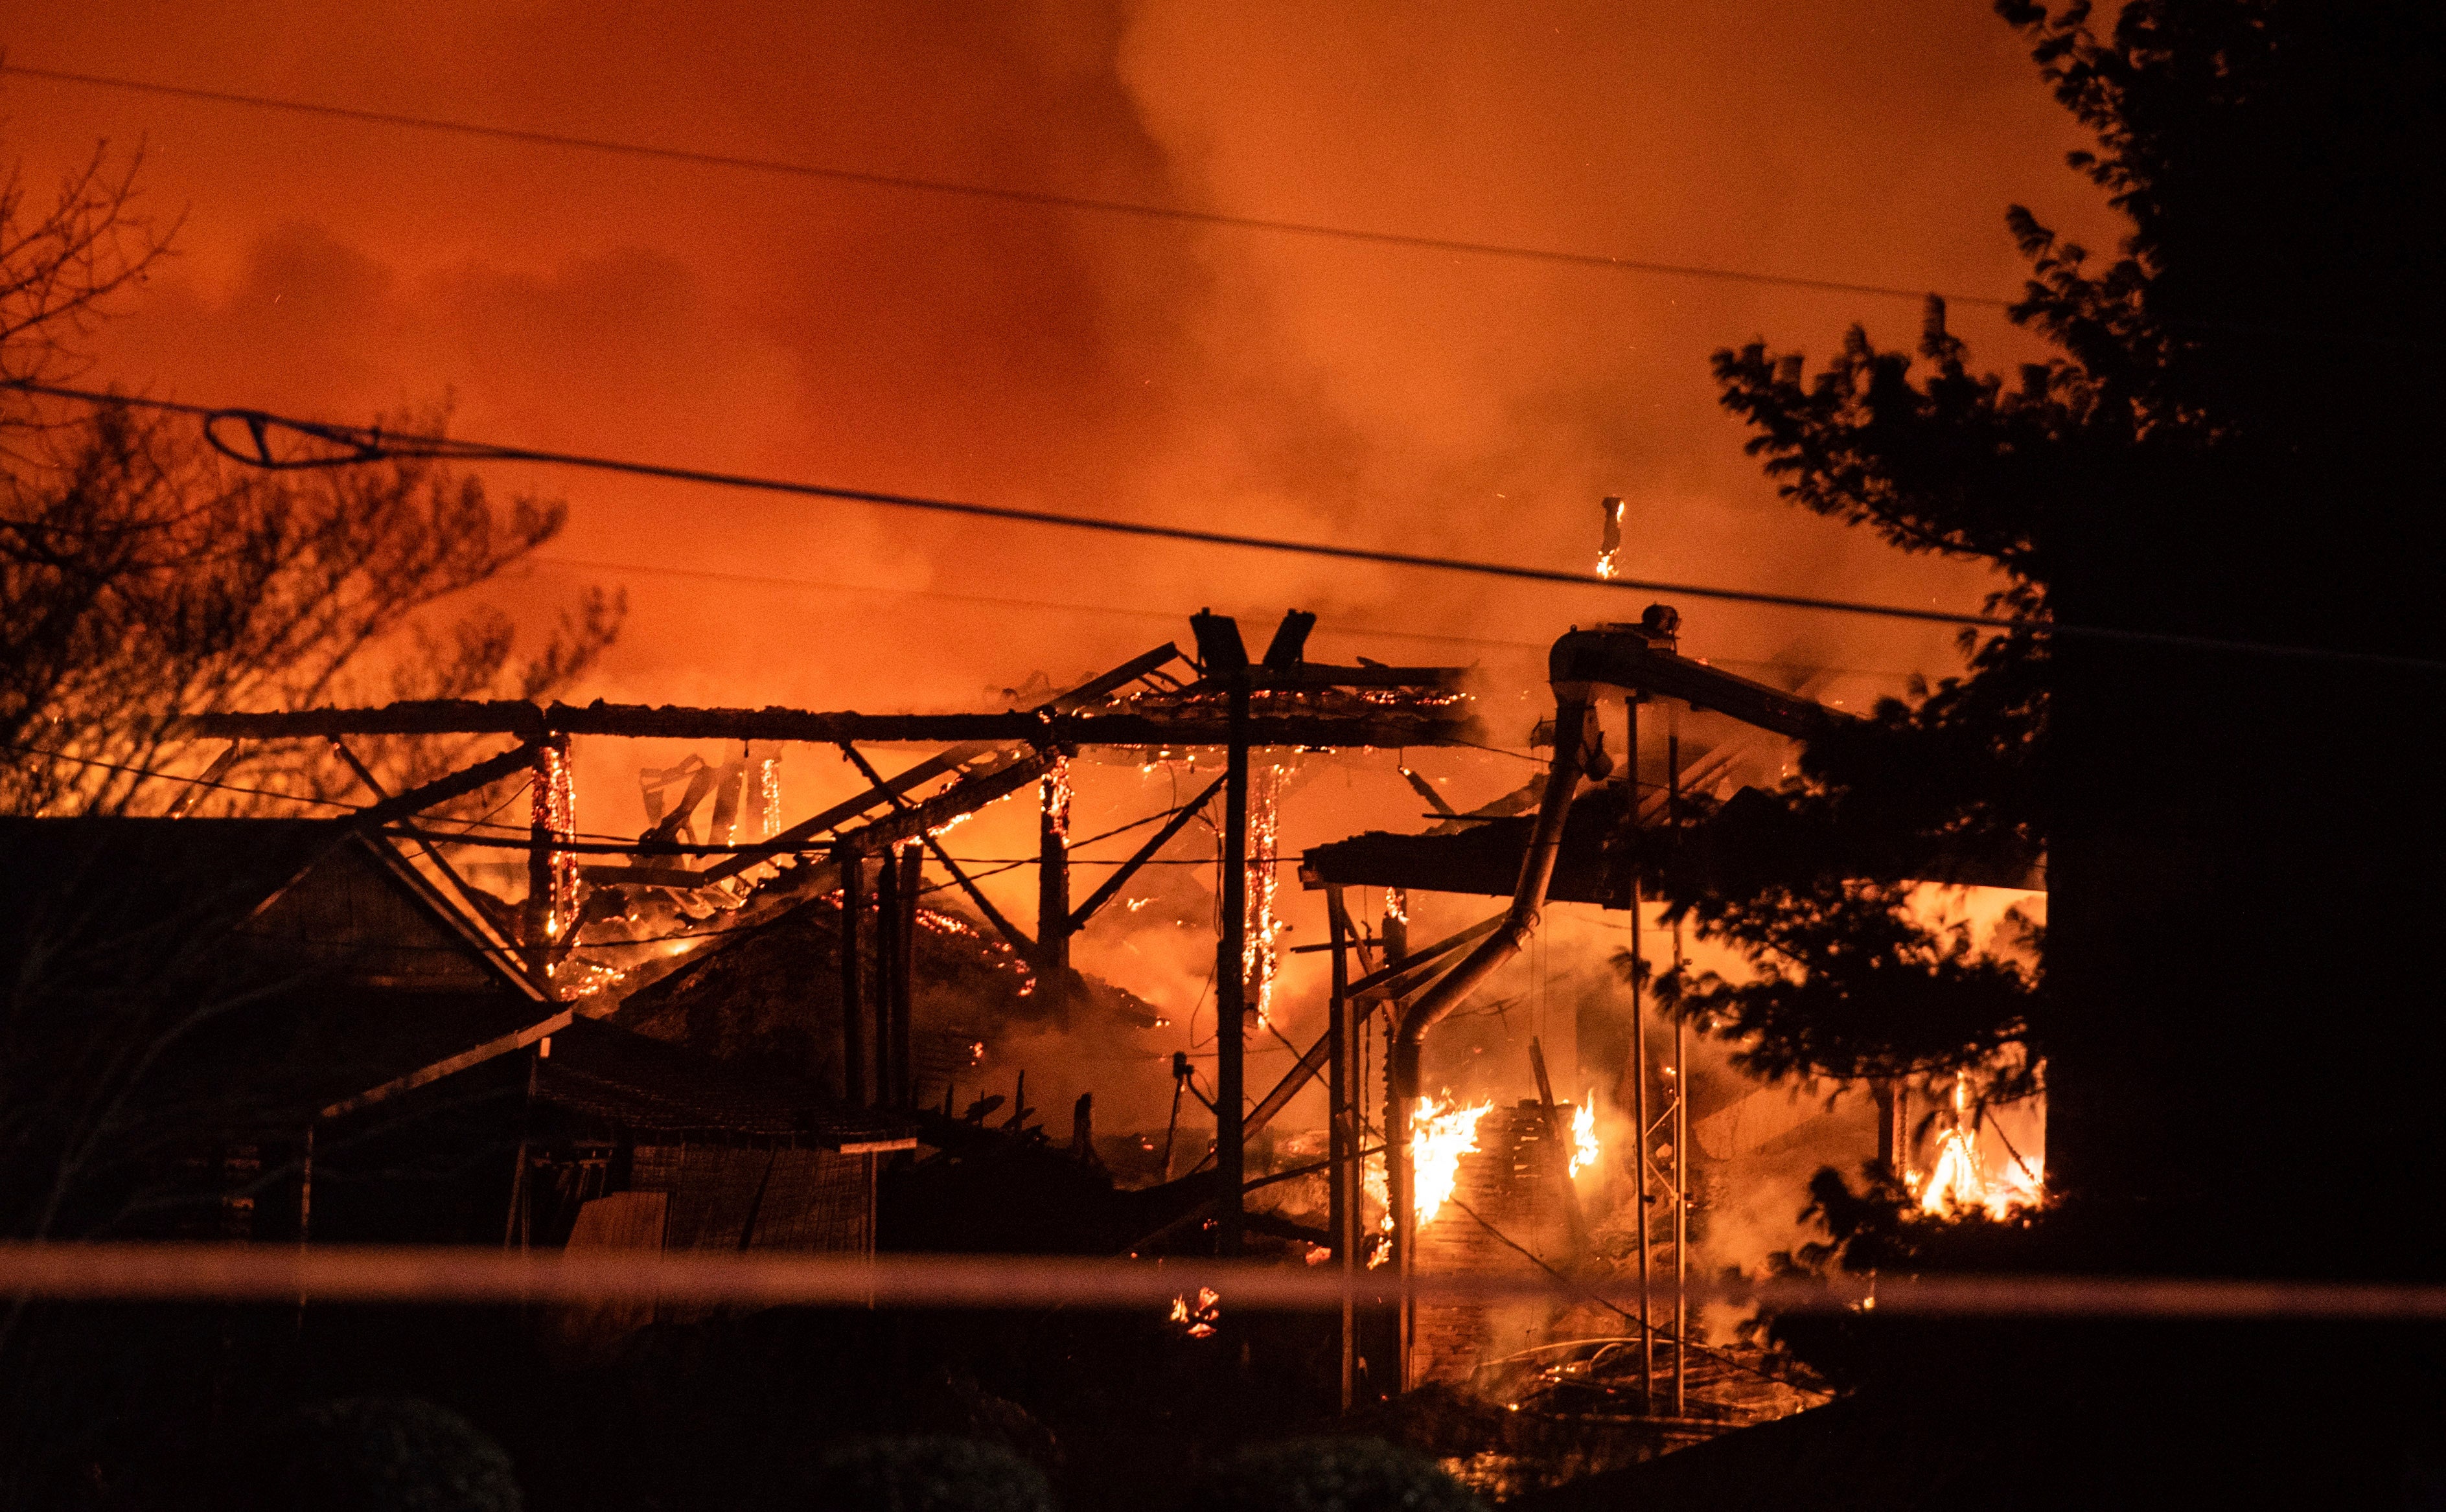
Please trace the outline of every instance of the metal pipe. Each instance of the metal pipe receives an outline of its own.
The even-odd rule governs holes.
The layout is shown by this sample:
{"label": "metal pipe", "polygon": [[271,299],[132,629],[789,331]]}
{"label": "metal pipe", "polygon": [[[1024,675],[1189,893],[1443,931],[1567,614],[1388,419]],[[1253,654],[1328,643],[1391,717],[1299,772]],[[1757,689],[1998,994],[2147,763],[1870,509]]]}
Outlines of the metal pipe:
{"label": "metal pipe", "polygon": [[[1447,974],[1431,985],[1400,1016],[1387,1055],[1387,1157],[1395,1196],[1395,1259],[1404,1279],[1413,1275],[1417,1222],[1410,1199],[1410,1111],[1417,1096],[1423,1036],[1529,941],[1537,924],[1554,868],[1566,822],[1584,764],[1590,707],[1586,685],[1558,684],[1554,755],[1512,906],[1495,931]],[[1401,1373],[1402,1388],[1409,1388],[1412,1363],[1409,1332],[1405,1328]]]}

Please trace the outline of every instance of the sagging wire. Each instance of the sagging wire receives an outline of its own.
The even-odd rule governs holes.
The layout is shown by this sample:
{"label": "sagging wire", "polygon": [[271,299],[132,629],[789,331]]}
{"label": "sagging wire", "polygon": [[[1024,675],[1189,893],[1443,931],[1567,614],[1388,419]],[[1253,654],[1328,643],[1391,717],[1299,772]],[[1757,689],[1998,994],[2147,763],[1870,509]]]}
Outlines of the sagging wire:
{"label": "sagging wire", "polygon": [[[386,433],[375,427],[300,420],[253,408],[201,405],[18,380],[0,383],[0,387],[101,406],[136,407],[199,418],[209,445],[237,462],[261,468],[297,471],[385,460],[504,461],[570,467],[712,486],[1120,535],[1568,587],[1734,603],[2044,637],[2446,672],[2446,662],[2432,658],[1939,609],[1648,579],[1598,577],[1594,573],[988,504],[432,436]],[[329,450],[282,455],[273,449],[273,435],[286,431]]]}

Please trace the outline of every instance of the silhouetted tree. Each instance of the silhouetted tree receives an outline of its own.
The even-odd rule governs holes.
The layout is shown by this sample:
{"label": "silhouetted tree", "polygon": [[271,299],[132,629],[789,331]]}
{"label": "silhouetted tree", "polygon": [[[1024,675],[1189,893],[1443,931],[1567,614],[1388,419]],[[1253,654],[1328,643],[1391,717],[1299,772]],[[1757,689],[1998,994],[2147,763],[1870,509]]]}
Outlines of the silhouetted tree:
{"label": "silhouetted tree", "polygon": [[[480,481],[421,457],[307,473],[258,473],[226,461],[186,422],[45,403],[20,389],[0,388],[0,812],[143,812],[169,801],[181,785],[147,778],[163,761],[167,722],[179,715],[360,699],[550,696],[578,677],[613,640],[624,607],[617,595],[585,593],[540,652],[521,660],[509,617],[488,607],[444,616],[445,601],[494,579],[555,536],[566,517],[562,503],[522,495],[498,505]],[[57,381],[83,371],[83,345],[110,308],[166,252],[169,232],[140,214],[132,158],[120,165],[102,151],[46,201],[30,196],[16,170],[0,186],[0,383]],[[329,797],[353,789],[356,779],[321,751],[259,748],[221,774],[229,789],[276,785],[304,797]],[[456,747],[394,741],[367,754],[401,786],[429,775]],[[263,805],[221,790],[196,804],[198,812],[252,812]],[[211,756],[188,745],[178,763],[190,774]],[[439,413],[406,417],[409,429],[439,429]]]}
{"label": "silhouetted tree", "polygon": [[[2446,189],[2446,19],[2435,6],[2244,0],[2134,0],[2101,31],[2087,9],[2002,2],[2059,98],[2098,140],[2073,159],[2131,224],[2116,256],[2098,261],[2016,206],[2007,219],[2032,271],[2011,317],[2055,348],[2009,379],[1977,372],[1934,306],[1914,353],[1879,349],[1857,328],[1820,372],[1761,342],[1716,357],[1723,396],[1791,502],[1874,531],[1899,549],[1986,561],[2005,577],[2001,607],[2101,634],[1995,635],[1977,644],[1967,673],[1809,743],[1798,778],[1763,812],[1707,813],[1671,867],[1675,901],[1761,968],[1755,982],[1665,982],[1682,1007],[1741,1037],[1763,1070],[1855,1077],[1966,1063],[2019,1041],[2047,1067],[2052,1171],[2122,1264],[2427,1269],[2446,1145],[2432,1107],[2446,1038],[2402,952],[2435,926],[2444,812],[2424,755],[2446,641],[2433,606],[2439,289],[2422,223]],[[2041,976],[1925,927],[1900,907],[1905,880],[2044,853],[2051,892]],[[2278,1221],[2283,1192],[2324,1191],[2318,1223]]]}

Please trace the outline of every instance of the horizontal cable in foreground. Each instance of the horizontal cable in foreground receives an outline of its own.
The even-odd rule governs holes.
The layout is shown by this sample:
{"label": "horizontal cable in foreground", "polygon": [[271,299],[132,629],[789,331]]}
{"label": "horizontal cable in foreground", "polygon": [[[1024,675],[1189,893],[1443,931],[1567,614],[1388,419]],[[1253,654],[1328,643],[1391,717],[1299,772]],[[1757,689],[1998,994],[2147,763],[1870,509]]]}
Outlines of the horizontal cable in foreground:
{"label": "horizontal cable in foreground", "polygon": [[[1164,1306],[1187,1289],[1213,1287],[1229,1306],[1266,1310],[1319,1310],[1395,1302],[1405,1289],[1390,1271],[1362,1272],[1346,1280],[1338,1268],[1287,1266],[1249,1261],[933,1255],[710,1255],[594,1251],[509,1252],[465,1246],[298,1246],[283,1244],[0,1242],[0,1296],[66,1301],[510,1303],[654,1298],[698,1303],[967,1309]],[[1920,1316],[2073,1317],[2211,1320],[2446,1321],[2446,1284],[2176,1278],[1956,1275],[1949,1276],[1691,1281],[1693,1298],[1788,1312],[1874,1312]],[[1407,1294],[1421,1301],[1573,1300],[1593,1296],[1635,1307],[1636,1284],[1548,1277],[1426,1274],[1412,1278]]]}

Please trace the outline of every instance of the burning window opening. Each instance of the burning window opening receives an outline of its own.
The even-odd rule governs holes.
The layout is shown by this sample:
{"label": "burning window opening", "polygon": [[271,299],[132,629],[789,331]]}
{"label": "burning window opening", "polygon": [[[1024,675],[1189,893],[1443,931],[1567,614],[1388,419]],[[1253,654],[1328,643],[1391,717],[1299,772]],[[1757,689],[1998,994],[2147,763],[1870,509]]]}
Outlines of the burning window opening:
{"label": "burning window opening", "polygon": [[1969,1073],[1957,1074],[1948,1102],[1952,1124],[1938,1136],[1934,1157],[1927,1173],[1908,1172],[1905,1185],[1915,1192],[1921,1212],[1937,1215],[1978,1211],[2000,1223],[2044,1205],[2043,1154],[2024,1156],[1997,1129],[2006,1156],[2003,1169],[1991,1172],[1979,1137],[1982,1125],[1992,1122],[1984,1098],[1974,1102]]}

